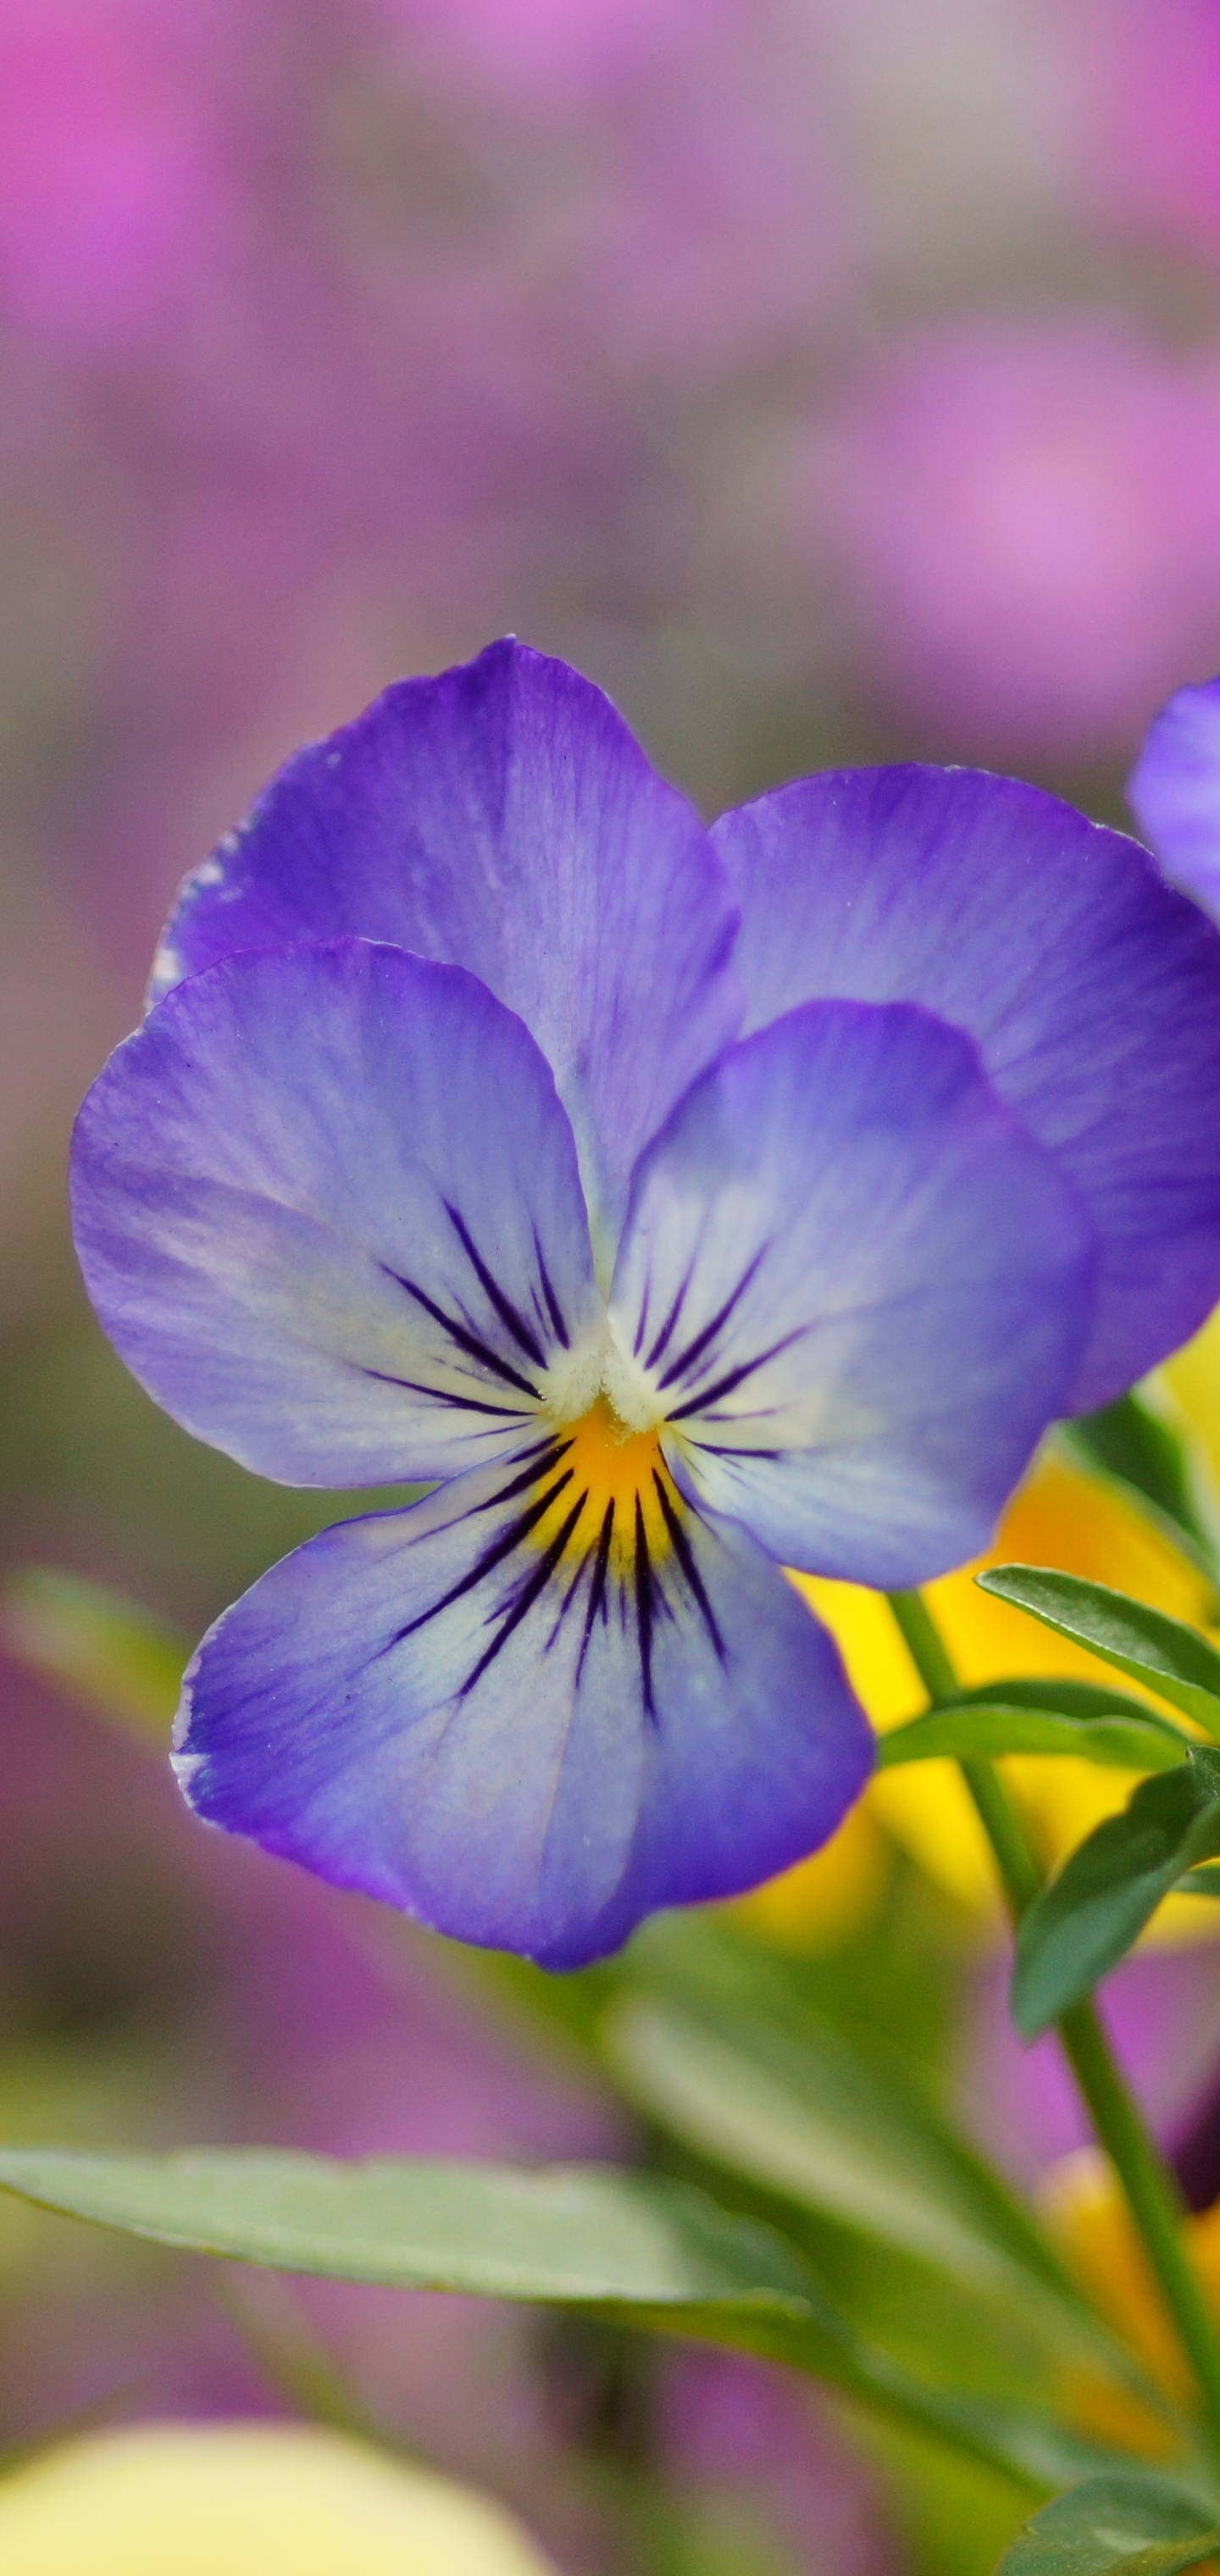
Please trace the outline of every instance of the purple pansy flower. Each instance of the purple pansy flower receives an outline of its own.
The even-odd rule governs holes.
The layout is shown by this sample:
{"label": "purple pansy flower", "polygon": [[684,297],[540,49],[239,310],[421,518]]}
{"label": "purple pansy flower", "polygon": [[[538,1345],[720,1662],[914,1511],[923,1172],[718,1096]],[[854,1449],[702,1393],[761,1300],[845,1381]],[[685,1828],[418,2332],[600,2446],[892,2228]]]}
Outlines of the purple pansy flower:
{"label": "purple pansy flower", "polygon": [[178,1736],[178,1775],[199,1814],[463,1937],[570,1965],[614,1947],[650,1908],[728,1894],[788,1864],[829,1835],[868,1773],[871,1740],[832,1643],[779,1571],[782,1564],[886,1587],[917,1583],[976,1550],[1049,1420],[1111,1396],[1194,1327],[1220,1289],[1220,939],[1134,846],[1034,790],[984,776],[910,768],[800,782],[704,831],[593,686],[509,641],[439,679],[395,686],[353,725],[295,758],[181,894],[158,959],[148,1020],[112,1057],[80,1114],[73,1165],[78,1247],[99,1316],[140,1381],[191,1430],[268,1476],[320,1485],[436,1480],[426,1500],[329,1529],[272,1570],[209,1631],[188,1674]]}
{"label": "purple pansy flower", "polygon": [[1149,729],[1127,791],[1132,809],[1171,881],[1183,888],[1214,916],[1220,913],[1220,681],[1219,677],[1203,684],[1183,687],[1167,702]]}

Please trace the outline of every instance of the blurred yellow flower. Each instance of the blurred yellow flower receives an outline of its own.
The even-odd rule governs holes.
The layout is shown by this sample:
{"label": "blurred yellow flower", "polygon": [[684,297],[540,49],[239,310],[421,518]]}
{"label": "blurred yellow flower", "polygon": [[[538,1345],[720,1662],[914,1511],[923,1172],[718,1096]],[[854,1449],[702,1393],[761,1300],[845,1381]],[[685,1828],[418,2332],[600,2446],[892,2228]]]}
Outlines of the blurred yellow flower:
{"label": "blurred yellow flower", "polygon": [[503,2509],[446,2480],[398,2463],[337,2434],[305,2426],[233,2423],[142,2425],[84,2439],[49,2453],[0,2483],[0,2565],[7,2576],[203,2576],[390,2576],[553,2576],[548,2563]]}
{"label": "blurred yellow flower", "polygon": [[1174,1399],[1180,1404],[1204,1452],[1216,1484],[1220,1487],[1220,1308],[1216,1309],[1198,1335],[1166,1364],[1161,1373]]}
{"label": "blurred yellow flower", "polygon": [[[1190,2405],[1193,2384],[1123,2196],[1109,2165],[1099,2149],[1087,2147],[1060,2158],[1044,2175],[1040,2193],[1044,2214],[1068,2266],[1104,2315],[1144,2363],[1153,2381],[1173,2402]],[[1073,2369],[1068,2390],[1074,2414],[1086,2430],[1139,2452],[1154,2455],[1167,2447],[1168,2434],[1153,2412],[1110,2383]],[[1218,2324],[1220,2320],[1220,2204],[1185,2220],[1186,2243]]]}
{"label": "blurred yellow flower", "polygon": [[[984,1564],[1019,1561],[1059,1566],[1131,1594],[1192,1625],[1205,1626],[1207,1589],[1192,1567],[1114,1492],[1083,1474],[1052,1449],[1042,1456],[1010,1506],[990,1552],[927,1587],[927,1596],[964,1683],[982,1683],[1025,1672],[1115,1682],[1116,1676],[1092,1657],[976,1587],[973,1577]],[[883,1888],[887,1833],[960,1902],[987,1919],[1000,1919],[993,1862],[956,1765],[937,1761],[879,1774],[837,1835],[822,1851],[738,1904],[737,1914],[766,1939],[815,1948],[845,1937],[868,1917]],[[883,1595],[855,1586],[795,1574],[790,1579],[838,1638],[850,1676],[875,1726],[883,1732],[924,1707],[925,1696]],[[1094,1825],[1124,1806],[1137,1776],[1070,1759],[1021,1757],[1002,1765],[1049,1866],[1056,1867]],[[1220,1310],[1164,1372],[1171,1395],[1183,1408],[1220,1481]],[[1220,1935],[1220,1906],[1192,1897],[1171,1897],[1158,1910],[1146,1939],[1192,1943]]]}

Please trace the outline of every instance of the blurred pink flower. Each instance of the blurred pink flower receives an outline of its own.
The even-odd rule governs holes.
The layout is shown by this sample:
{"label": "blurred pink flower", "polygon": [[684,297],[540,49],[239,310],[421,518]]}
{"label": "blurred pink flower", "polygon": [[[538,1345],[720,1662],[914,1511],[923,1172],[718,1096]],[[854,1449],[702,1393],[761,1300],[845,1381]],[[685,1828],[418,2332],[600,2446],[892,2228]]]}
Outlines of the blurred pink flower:
{"label": "blurred pink flower", "polygon": [[904,2565],[906,2556],[886,2523],[878,2479],[835,2422],[819,2393],[782,2371],[741,2354],[692,2348],[663,2356],[659,2387],[661,2445],[668,2476],[678,2494],[700,2499],[702,2513],[714,2525],[719,2507],[727,2538],[743,2505],[764,2534],[782,2549],[784,2566],[819,2576],[881,2576]]}
{"label": "blurred pink flower", "polygon": [[2,0],[0,7],[0,293],[20,320],[57,341],[93,347],[136,342],[169,321],[201,256],[216,257],[231,219],[228,184],[208,122],[209,101],[201,91],[201,63],[190,37],[199,10],[145,0],[113,0],[102,10],[91,0]]}
{"label": "blurred pink flower", "polygon": [[1089,0],[1080,15],[1069,57],[1074,71],[1071,87],[1079,166],[1085,189],[1110,217],[1128,218],[1215,255],[1220,247],[1220,15],[1214,0]]}
{"label": "blurred pink flower", "polygon": [[742,43],[716,54],[705,44],[681,77],[655,91],[606,143],[604,176],[590,199],[576,282],[579,300],[615,353],[673,374],[739,368],[783,347],[803,349],[811,326],[844,276],[853,243],[828,137],[821,129],[813,60],[773,61],[743,33]]}
{"label": "blurred pink flower", "polygon": [[[1220,1992],[1214,1951],[1210,1948],[1150,1950],[1125,1960],[1103,1988],[1102,2013],[1117,2055],[1162,2143],[1180,2138],[1213,2085],[1220,2058]],[[1022,2187],[1031,2187],[1047,2164],[1090,2141],[1092,2133],[1056,2037],[1050,2032],[1027,2048],[1016,2038],[1005,2003],[1009,1961],[997,1958],[980,1978],[966,2032],[961,2104],[966,2122],[987,2153]]]}
{"label": "blurred pink flower", "polygon": [[551,103],[601,95],[654,69],[679,49],[705,42],[734,0],[369,0],[380,18],[427,46],[434,56],[523,101]]}
{"label": "blurred pink flower", "polygon": [[464,108],[491,107],[501,174],[508,155],[521,152],[508,225],[495,253],[506,284],[526,286],[568,344],[571,362],[608,380],[622,363],[676,369],[754,360],[782,329],[803,329],[842,275],[847,237],[826,108],[826,68],[820,21],[739,0],[368,0],[382,18],[407,36],[395,66],[405,96],[428,75],[465,84]]}
{"label": "blurred pink flower", "polygon": [[934,745],[991,757],[1056,750],[1086,757],[1124,738],[1182,675],[1220,659],[1220,356],[1164,356],[1114,322],[1089,320],[955,326],[926,332],[849,390],[799,468],[797,510],[854,595],[875,669],[898,703],[934,730]]}
{"label": "blurred pink flower", "polygon": [[[547,625],[552,602],[604,601],[634,621],[668,611],[687,583],[695,514],[679,438],[658,435],[653,397],[706,400],[709,382],[799,349],[841,275],[845,239],[819,122],[815,29],[727,0],[321,0],[303,12],[287,1],[0,0],[0,326],[55,421],[64,463],[30,469],[77,552],[62,574],[74,655],[72,701],[56,683],[55,778],[46,782],[58,866],[125,977],[183,870],[290,739],[334,725],[393,671],[454,660],[502,625]],[[30,513],[10,482],[5,506],[13,525]],[[430,141],[422,185],[414,171],[423,120]]]}

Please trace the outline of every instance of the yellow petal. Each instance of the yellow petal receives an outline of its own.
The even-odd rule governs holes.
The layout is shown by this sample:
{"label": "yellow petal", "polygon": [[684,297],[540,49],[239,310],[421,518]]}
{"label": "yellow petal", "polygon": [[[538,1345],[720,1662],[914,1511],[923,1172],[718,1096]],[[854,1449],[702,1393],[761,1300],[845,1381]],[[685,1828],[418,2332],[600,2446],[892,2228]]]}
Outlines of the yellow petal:
{"label": "yellow petal", "polygon": [[469,2491],[318,2428],[242,2423],[143,2425],[79,2441],[47,2454],[0,2484],[0,2564],[6,2576],[201,2576],[360,2576],[553,2576],[553,2571],[507,2512]]}

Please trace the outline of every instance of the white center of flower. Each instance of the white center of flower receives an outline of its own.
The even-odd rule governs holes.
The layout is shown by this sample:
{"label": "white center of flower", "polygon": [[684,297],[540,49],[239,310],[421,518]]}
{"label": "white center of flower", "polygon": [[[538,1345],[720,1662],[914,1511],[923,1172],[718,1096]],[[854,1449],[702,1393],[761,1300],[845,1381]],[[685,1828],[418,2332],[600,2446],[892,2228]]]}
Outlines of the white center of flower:
{"label": "white center of flower", "polygon": [[651,1429],[665,1418],[667,1408],[665,1399],[657,1390],[651,1378],[632,1355],[620,1348],[611,1336],[603,1362],[601,1386],[612,1412],[628,1433],[636,1433]]}
{"label": "white center of flower", "polygon": [[665,1419],[666,1401],[640,1363],[617,1343],[609,1318],[604,1317],[598,1331],[570,1350],[558,1350],[549,1362],[541,1392],[545,1406],[560,1426],[583,1420],[601,1395],[625,1437],[651,1429]]}

